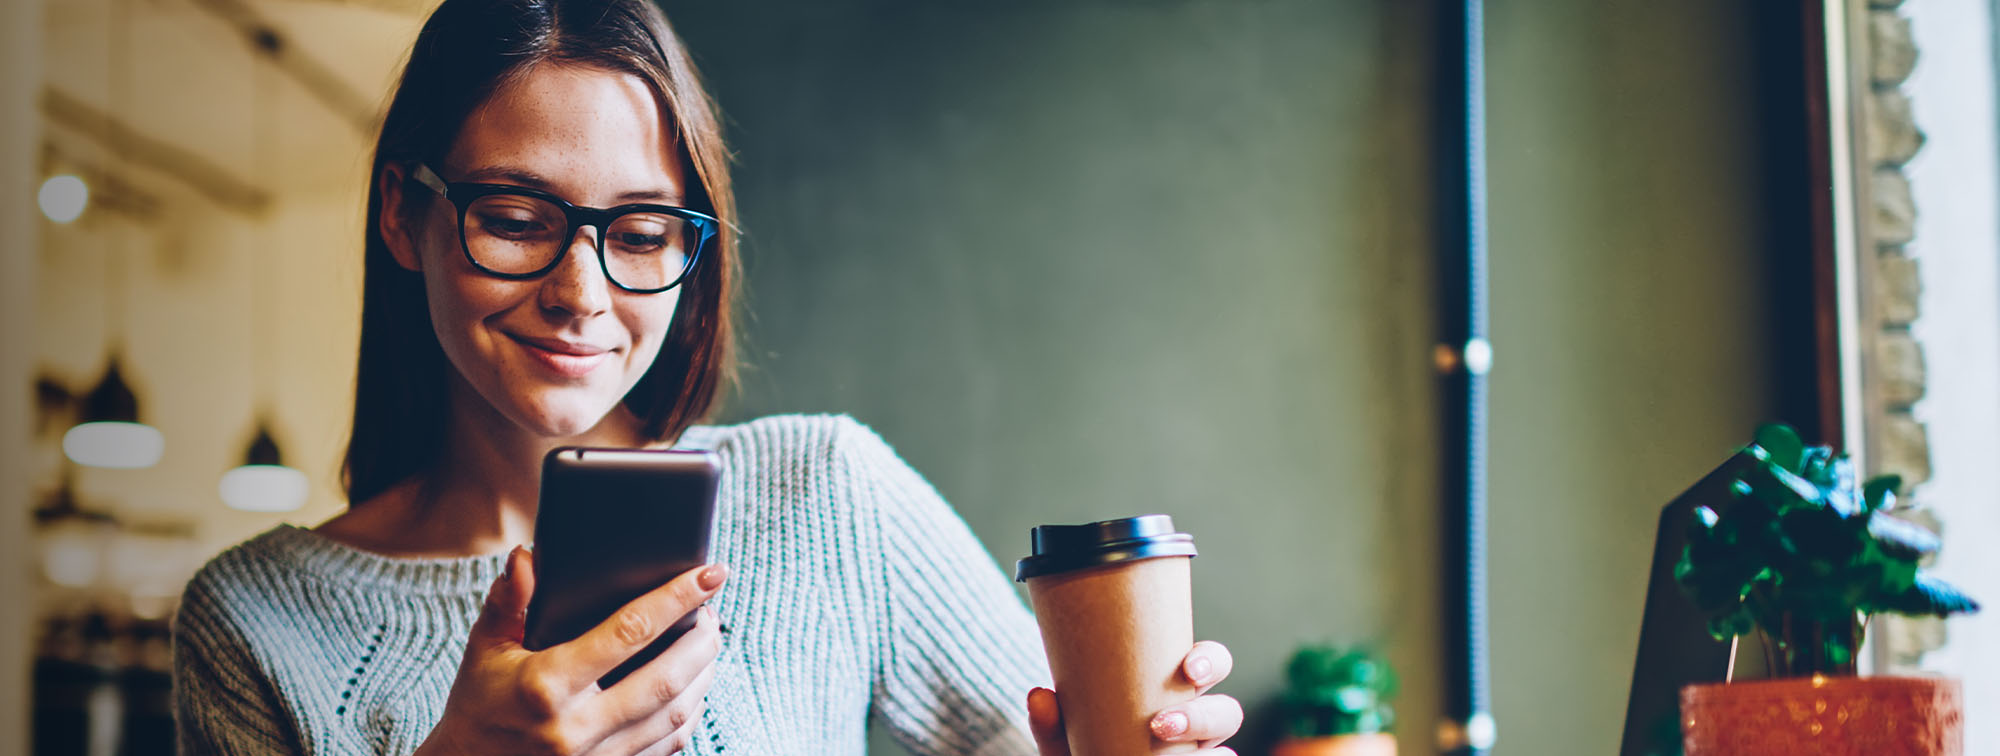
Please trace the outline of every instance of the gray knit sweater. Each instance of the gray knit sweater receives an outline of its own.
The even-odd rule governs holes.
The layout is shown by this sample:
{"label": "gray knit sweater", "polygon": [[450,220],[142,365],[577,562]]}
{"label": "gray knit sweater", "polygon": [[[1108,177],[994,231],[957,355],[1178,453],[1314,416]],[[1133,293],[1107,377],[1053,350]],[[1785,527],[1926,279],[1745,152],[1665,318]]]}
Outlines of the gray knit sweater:
{"label": "gray knit sweater", "polygon": [[[707,708],[688,753],[710,756],[864,754],[870,713],[917,754],[1033,754],[1023,702],[1029,687],[1047,684],[1045,662],[1034,622],[995,563],[949,506],[874,433],[844,416],[776,416],[740,425],[691,429],[680,445],[714,449],[722,464],[717,560],[731,566],[734,574],[711,604],[723,620],[723,646]],[[440,717],[470,629],[504,556],[399,560],[355,549],[303,529],[282,525],[216,556],[188,585],[174,626],[175,700],[183,754],[408,754],[420,744]]]}

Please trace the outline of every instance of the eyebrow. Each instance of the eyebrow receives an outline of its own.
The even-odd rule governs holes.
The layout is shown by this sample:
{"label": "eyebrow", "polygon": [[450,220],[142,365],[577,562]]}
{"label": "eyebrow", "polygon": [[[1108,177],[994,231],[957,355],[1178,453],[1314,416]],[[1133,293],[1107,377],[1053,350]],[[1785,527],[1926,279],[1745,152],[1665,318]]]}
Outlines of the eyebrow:
{"label": "eyebrow", "polygon": [[[537,173],[521,168],[506,166],[490,166],[468,172],[459,180],[470,183],[492,183],[497,180],[560,195],[552,181]],[[652,202],[681,203],[684,198],[678,193],[655,189],[651,190],[633,190],[622,193],[613,198],[620,204],[635,202]]]}

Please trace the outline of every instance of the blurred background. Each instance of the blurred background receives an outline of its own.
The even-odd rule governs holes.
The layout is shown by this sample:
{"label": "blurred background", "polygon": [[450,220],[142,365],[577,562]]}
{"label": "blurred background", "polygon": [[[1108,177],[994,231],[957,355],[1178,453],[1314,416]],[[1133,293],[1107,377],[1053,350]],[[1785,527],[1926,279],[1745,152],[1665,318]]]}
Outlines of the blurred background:
{"label": "blurred background", "polygon": [[[1435,753],[1440,594],[1434,118],[1435,8],[1390,0],[666,1],[727,116],[746,233],[746,372],[722,420],[793,411],[845,412],[872,426],[949,498],[1003,565],[1026,553],[1030,526],[1161,511],[1197,537],[1196,632],[1231,646],[1237,670],[1224,687],[1252,712],[1239,747],[1258,754],[1273,741],[1285,659],[1301,643],[1330,640],[1376,648],[1403,678],[1396,735],[1405,754]],[[278,523],[316,524],[343,509],[336,476],[350,409],[361,275],[361,221],[374,117],[431,2],[409,0],[26,0],[7,7],[4,350],[16,391],[5,408],[9,596],[0,752],[89,753],[160,753],[165,746],[165,622],[183,582],[212,554]],[[1492,301],[1490,611],[1496,754],[1607,754],[1618,742],[1658,509],[1813,387],[1791,380],[1797,332],[1771,306],[1819,283],[1776,259],[1798,187],[1773,170],[1773,151],[1806,130],[1773,114],[1761,17],[1735,0],[1496,2],[1486,16]],[[1921,126],[1916,146],[1866,144],[1854,174],[1885,188],[1848,211],[1910,233],[1864,240],[1850,276],[1866,294],[1841,328],[1861,331],[1869,380],[1843,400],[1867,418],[1873,465],[1921,478],[1946,542],[1940,568],[1975,594],[2000,601],[2000,560],[1959,544],[2000,536],[2000,501],[1978,477],[2000,453],[2000,268],[1995,261],[1993,14],[1986,0],[1833,4],[1880,61],[1899,40],[1922,54],[1912,69],[1860,69],[1850,91]],[[2000,708],[2000,618],[1973,618],[1902,629],[1881,662],[1966,677],[1970,712]],[[142,421],[125,460],[74,460],[62,445],[74,426],[101,419]],[[1970,753],[2000,751],[2000,724],[1974,721]],[[287,492],[298,506],[282,513],[232,508]]]}

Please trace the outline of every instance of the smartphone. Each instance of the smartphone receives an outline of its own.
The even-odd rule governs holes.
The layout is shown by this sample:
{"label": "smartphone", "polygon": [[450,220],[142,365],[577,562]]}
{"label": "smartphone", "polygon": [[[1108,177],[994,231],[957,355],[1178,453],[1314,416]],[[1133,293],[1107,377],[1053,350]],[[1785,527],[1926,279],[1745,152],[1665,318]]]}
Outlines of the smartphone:
{"label": "smartphone", "polygon": [[1680,589],[1674,576],[1699,506],[1723,513],[1735,498],[1733,483],[1760,460],[1741,450],[1661,509],[1643,611],[1620,751],[1620,756],[1655,756],[1681,753],[1680,690],[1690,684],[1729,681],[1736,661],[1735,643],[1714,640],[1708,631],[1708,618]]}
{"label": "smartphone", "polygon": [[[524,647],[538,651],[573,639],[602,623],[624,605],[681,574],[709,562],[715,537],[719,466],[713,454],[700,451],[611,449],[560,447],[544,457],[533,546],[535,587],[527,610]],[[696,615],[693,610],[673,623],[655,642],[598,680],[605,689],[653,658],[693,627]]]}

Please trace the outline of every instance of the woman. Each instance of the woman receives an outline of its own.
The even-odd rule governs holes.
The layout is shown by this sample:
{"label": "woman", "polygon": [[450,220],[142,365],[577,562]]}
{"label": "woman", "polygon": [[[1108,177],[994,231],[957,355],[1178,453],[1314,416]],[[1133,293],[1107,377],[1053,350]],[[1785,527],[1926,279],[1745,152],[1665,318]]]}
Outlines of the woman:
{"label": "woman", "polygon": [[[364,309],[355,416],[345,470],[351,509],[310,531],[283,525],[219,555],[189,584],[176,625],[177,714],[185,753],[654,754],[861,754],[871,712],[920,754],[1065,754],[1053,693],[1033,685],[1046,674],[1034,625],[1002,574],[950,508],[874,434],[845,417],[773,417],[733,427],[696,426],[727,377],[735,213],[717,119],[685,51],[658,10],[643,0],[445,0],[419,35],[378,141],[368,213]],[[712,448],[724,465],[717,564],[681,576],[575,641],[534,653],[521,647],[523,611],[535,587],[528,554],[542,455],[556,445]],[[1238,728],[1242,712],[1228,697],[1206,696],[1160,713],[1150,725],[1161,739],[1213,746]],[[695,629],[634,674],[605,689],[594,681],[686,612],[704,604]],[[1207,642],[1190,650],[1183,671],[1203,691],[1229,673],[1228,652]]]}

